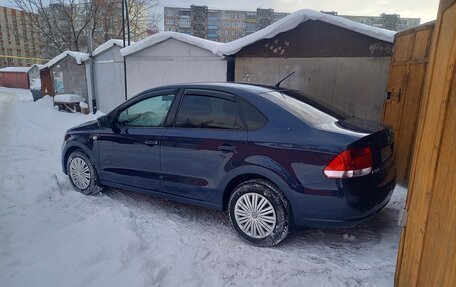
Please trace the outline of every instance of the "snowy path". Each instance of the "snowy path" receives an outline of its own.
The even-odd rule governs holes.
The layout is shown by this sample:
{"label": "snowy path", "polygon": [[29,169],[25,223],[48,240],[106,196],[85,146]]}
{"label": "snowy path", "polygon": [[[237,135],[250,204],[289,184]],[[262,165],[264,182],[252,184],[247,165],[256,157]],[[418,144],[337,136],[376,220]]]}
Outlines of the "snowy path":
{"label": "snowy path", "polygon": [[357,227],[341,230],[302,230],[291,236],[276,248],[257,248],[240,241],[231,229],[227,216],[222,212],[176,203],[139,194],[110,189],[100,196],[86,197],[73,191],[67,178],[60,170],[60,146],[66,129],[94,117],[58,112],[52,108],[52,101],[45,98],[35,103],[31,102],[31,95],[19,90],[0,88],[0,240],[0,286],[298,286],[392,286],[400,230],[396,225],[397,212],[404,203],[406,190],[398,187],[390,204],[377,216]]}

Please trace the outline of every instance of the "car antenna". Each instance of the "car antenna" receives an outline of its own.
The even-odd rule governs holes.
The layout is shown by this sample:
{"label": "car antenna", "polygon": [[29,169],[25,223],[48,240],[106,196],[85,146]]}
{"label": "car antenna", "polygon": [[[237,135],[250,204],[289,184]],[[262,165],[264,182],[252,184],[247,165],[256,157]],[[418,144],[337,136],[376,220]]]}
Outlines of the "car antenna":
{"label": "car antenna", "polygon": [[275,85],[276,88],[280,88],[280,84],[285,80],[291,76],[296,72],[294,71],[288,75],[281,80],[276,84]]}

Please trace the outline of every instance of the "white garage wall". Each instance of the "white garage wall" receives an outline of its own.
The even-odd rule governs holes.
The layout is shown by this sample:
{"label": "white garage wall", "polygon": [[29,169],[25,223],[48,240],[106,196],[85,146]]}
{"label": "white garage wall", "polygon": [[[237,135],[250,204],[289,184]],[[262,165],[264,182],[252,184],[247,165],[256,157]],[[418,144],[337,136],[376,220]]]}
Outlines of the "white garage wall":
{"label": "white garage wall", "polygon": [[[113,47],[94,57],[94,71],[95,91],[97,103],[97,109],[106,114],[125,101],[124,77],[123,58],[120,54],[120,46],[113,46]],[[89,105],[91,111],[92,109],[92,93],[90,79],[90,68],[89,61],[86,61],[87,85],[89,97]]]}
{"label": "white garage wall", "polygon": [[189,82],[225,82],[227,77],[227,61],[207,50],[173,39],[169,39],[130,55],[126,56],[127,68],[127,79],[128,99],[145,90],[164,85]]}

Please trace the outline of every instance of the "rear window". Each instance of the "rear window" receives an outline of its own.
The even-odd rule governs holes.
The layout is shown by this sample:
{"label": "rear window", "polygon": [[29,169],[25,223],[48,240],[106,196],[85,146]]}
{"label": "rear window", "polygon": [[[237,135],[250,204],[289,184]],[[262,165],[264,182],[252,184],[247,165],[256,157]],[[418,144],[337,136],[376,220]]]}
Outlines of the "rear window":
{"label": "rear window", "polygon": [[333,122],[350,118],[351,116],[327,104],[297,91],[289,90],[284,91],[274,91],[263,93],[267,96],[274,97],[274,102],[280,106],[287,110],[300,119],[311,125]]}

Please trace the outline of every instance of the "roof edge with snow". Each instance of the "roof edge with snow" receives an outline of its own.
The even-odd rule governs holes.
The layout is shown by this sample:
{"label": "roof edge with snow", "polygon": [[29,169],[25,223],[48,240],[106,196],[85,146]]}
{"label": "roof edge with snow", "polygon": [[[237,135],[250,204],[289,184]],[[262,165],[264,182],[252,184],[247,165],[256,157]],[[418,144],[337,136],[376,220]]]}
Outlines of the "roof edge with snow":
{"label": "roof edge with snow", "polygon": [[344,18],[323,13],[308,9],[301,9],[287,16],[265,28],[256,32],[236,40],[223,44],[217,52],[224,55],[233,55],[245,47],[263,39],[269,39],[274,37],[281,33],[292,30],[302,23],[311,20],[316,21],[320,21],[359,33],[386,42],[393,43],[396,32],[363,24]]}
{"label": "roof edge with snow", "polygon": [[[118,46],[122,48],[124,47],[123,40],[117,39],[110,39],[95,49],[92,54],[92,57],[96,56],[106,51],[115,46]],[[83,62],[88,60],[89,59],[89,55],[88,54],[81,59]]]}
{"label": "roof edge with snow", "polygon": [[0,72],[17,73],[28,73],[31,69],[33,66],[29,67],[7,67],[0,69]]}
{"label": "roof edge with snow", "polygon": [[41,69],[48,68],[52,67],[53,66],[62,60],[66,57],[69,56],[73,57],[78,65],[82,64],[83,58],[87,56],[87,53],[71,51],[65,51],[60,54],[52,59],[41,67]]}
{"label": "roof edge with snow", "polygon": [[150,36],[130,46],[121,49],[121,55],[125,57],[129,55],[140,51],[169,39],[173,39],[211,51],[214,54],[222,57],[223,56],[219,51],[223,43],[215,42],[210,40],[199,38],[194,36],[176,32],[161,32]]}

